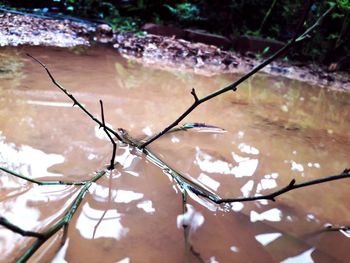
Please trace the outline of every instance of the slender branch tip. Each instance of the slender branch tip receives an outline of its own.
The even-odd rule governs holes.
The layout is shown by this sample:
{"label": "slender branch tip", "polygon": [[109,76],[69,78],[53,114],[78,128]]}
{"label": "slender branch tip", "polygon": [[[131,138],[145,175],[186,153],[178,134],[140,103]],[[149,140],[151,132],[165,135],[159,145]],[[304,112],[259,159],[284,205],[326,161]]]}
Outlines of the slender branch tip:
{"label": "slender branch tip", "polygon": [[198,102],[199,100],[194,87],[193,89],[192,87],[191,94],[193,95],[195,102]]}
{"label": "slender branch tip", "polygon": [[296,181],[294,178],[293,178],[289,184],[288,188],[289,187],[293,187],[295,185]]}

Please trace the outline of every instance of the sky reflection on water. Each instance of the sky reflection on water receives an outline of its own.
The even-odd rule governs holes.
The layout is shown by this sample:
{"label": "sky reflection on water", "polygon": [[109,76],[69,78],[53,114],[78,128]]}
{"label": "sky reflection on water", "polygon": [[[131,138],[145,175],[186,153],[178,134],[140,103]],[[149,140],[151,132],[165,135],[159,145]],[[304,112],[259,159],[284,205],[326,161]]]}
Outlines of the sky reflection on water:
{"label": "sky reflection on water", "polygon": [[[93,185],[70,225],[68,239],[56,257],[57,262],[78,262],[76,251],[85,251],[79,255],[79,262],[91,260],[114,262],[139,262],[147,256],[151,263],[167,256],[166,261],[180,262],[184,253],[184,236],[182,224],[190,225],[193,245],[207,262],[247,262],[257,260],[295,262],[302,260],[312,263],[318,254],[341,262],[348,250],[336,245],[348,242],[346,235],[329,236],[323,234],[314,239],[304,239],[303,234],[321,229],[325,222],[344,225],[350,217],[347,201],[350,193],[346,183],[339,182],[284,195],[275,202],[234,203],[220,206],[191,192],[188,195],[187,212],[183,212],[181,191],[173,180],[130,147],[119,145],[116,159],[116,170]],[[186,121],[207,123],[221,128],[207,127],[169,134],[149,147],[163,159],[189,179],[225,198],[265,194],[284,186],[294,178],[298,181],[315,178],[340,172],[349,165],[349,107],[344,107],[349,100],[349,95],[330,92],[296,82],[259,75],[243,85],[238,93],[225,95],[196,110]],[[105,133],[68,102],[62,94],[53,90],[45,74],[31,62],[25,61],[25,83],[21,79],[14,86],[8,86],[6,81],[0,81],[0,164],[34,178],[63,177],[68,180],[86,180],[96,171],[109,162],[111,148]],[[108,123],[112,127],[124,127],[137,136],[151,135],[162,128],[192,102],[189,92],[195,86],[198,94],[208,94],[216,87],[225,85],[237,76],[221,76],[208,78],[191,74],[150,69],[120,58],[110,51],[96,48],[90,55],[78,55],[62,50],[31,49],[33,55],[46,61],[50,56],[49,67],[95,116],[100,116],[98,97],[104,101]],[[77,192],[78,187],[38,187],[1,173],[1,186],[7,188],[2,192],[1,215],[28,229],[33,229],[54,222],[71,203]],[[0,227],[1,254],[9,258],[16,252],[16,246],[27,244],[17,235]],[[96,67],[102,72],[96,76]]]}

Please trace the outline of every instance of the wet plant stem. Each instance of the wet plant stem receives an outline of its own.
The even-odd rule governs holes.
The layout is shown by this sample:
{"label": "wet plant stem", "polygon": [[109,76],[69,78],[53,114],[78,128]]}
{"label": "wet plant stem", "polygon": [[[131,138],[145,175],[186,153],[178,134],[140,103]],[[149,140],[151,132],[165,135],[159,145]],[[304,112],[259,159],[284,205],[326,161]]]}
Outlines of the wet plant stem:
{"label": "wet plant stem", "polygon": [[273,192],[269,194],[265,195],[249,197],[234,198],[220,199],[216,201],[212,200],[216,203],[219,204],[223,203],[242,202],[246,201],[267,200],[276,201],[275,198],[283,194],[296,189],[319,184],[342,179],[350,178],[350,169],[346,169],[341,173],[336,175],[324,177],[325,178],[320,178],[308,181],[301,183],[296,183],[295,179],[292,179],[290,183],[284,187],[279,190]]}
{"label": "wet plant stem", "polygon": [[104,175],[105,175],[105,171],[99,171],[93,178],[86,182],[75,199],[70,207],[63,217],[56,223],[43,233],[40,233],[41,237],[34,241],[34,242],[24,253],[16,262],[19,263],[26,262],[44,243],[62,228],[64,228],[63,239],[61,244],[63,245],[65,240],[67,228],[73,216],[77,210],[83,199],[90,186]]}
{"label": "wet plant stem", "polygon": [[87,191],[91,185],[103,176],[106,172],[105,170],[98,172],[94,177],[87,181],[83,182],[75,182],[53,181],[38,181],[11,171],[6,168],[0,167],[0,171],[1,170],[11,175],[22,179],[35,184],[42,185],[83,185],[78,195],[74,200],[72,204],[68,210],[63,217],[57,223],[52,226],[46,231],[42,233],[31,231],[27,231],[15,225],[2,216],[0,218],[0,225],[1,225],[10,230],[23,236],[29,237],[33,237],[37,238],[34,242],[24,253],[16,262],[26,262],[35,252],[39,248],[51,237],[63,227],[63,234],[61,246],[65,241],[67,235],[68,225],[83,199]]}
{"label": "wet plant stem", "polygon": [[41,181],[33,179],[15,172],[8,169],[4,167],[0,167],[0,171],[1,170],[16,177],[20,178],[29,182],[34,183],[38,185],[83,185],[86,183],[84,182],[78,182],[60,181]]}
{"label": "wet plant stem", "polygon": [[277,2],[277,0],[273,0],[273,1],[265,15],[262,22],[261,23],[259,28],[257,32],[260,35],[263,28],[266,22],[272,11],[272,10]]}
{"label": "wet plant stem", "polygon": [[[250,71],[246,74],[237,80],[225,87],[219,89],[211,93],[204,97],[199,99],[196,93],[194,88],[191,92],[194,98],[194,103],[174,121],[163,130],[153,137],[142,143],[139,147],[144,148],[151,143],[159,138],[165,134],[174,127],[176,126],[195,109],[200,105],[205,102],[214,98],[224,93],[237,90],[237,86],[249,78],[263,68],[282,55],[292,48],[295,44],[300,42],[307,38],[314,29],[319,26],[322,21],[333,9],[335,5],[331,5],[331,6],[312,26],[308,28],[305,32],[298,36],[297,34],[283,47],[264,61],[255,67]],[[307,20],[305,15],[303,21]],[[300,27],[304,24],[300,23]],[[299,33],[299,30],[295,31]],[[309,12],[304,12],[307,14]]]}
{"label": "wet plant stem", "polygon": [[115,142],[107,129],[105,122],[104,113],[103,102],[104,101],[100,100],[101,114],[102,122],[102,126],[99,126],[103,128],[106,134],[110,140],[113,146],[113,150],[111,159],[110,164],[108,168],[109,170],[113,170],[114,168],[115,158],[116,154],[116,150],[117,146],[116,142]]}
{"label": "wet plant stem", "polygon": [[41,239],[45,236],[43,234],[31,231],[28,231],[24,230],[8,221],[6,218],[2,217],[0,217],[0,225],[1,225],[14,232],[19,234],[23,236],[34,237]]}

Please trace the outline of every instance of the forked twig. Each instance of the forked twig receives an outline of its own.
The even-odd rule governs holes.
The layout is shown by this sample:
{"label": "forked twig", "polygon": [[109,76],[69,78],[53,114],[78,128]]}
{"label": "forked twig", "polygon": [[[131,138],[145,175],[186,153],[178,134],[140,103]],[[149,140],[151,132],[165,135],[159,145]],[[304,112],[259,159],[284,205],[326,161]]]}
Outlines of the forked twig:
{"label": "forked twig", "polygon": [[[201,104],[209,100],[229,91],[236,91],[238,85],[239,85],[260,70],[269,64],[273,61],[278,57],[283,54],[287,51],[297,43],[302,41],[308,37],[308,34],[318,26],[319,26],[322,21],[333,9],[335,5],[333,3],[330,8],[310,27],[306,31],[300,35],[296,34],[288,43],[274,54],[258,65],[246,74],[237,80],[225,87],[219,89],[200,99],[197,96],[193,88],[191,94],[194,96],[195,100],[191,106],[184,112],[174,121],[163,130],[154,136],[150,138],[139,146],[141,148],[145,147],[165,134],[170,130],[177,125],[196,108]],[[303,22],[298,24],[301,28],[308,12],[305,12]],[[299,30],[295,31],[299,33]]]}
{"label": "forked twig", "polygon": [[[179,117],[162,131],[142,144],[135,140],[128,138],[121,131],[117,132],[105,125],[103,103],[100,99],[101,113],[102,121],[93,116],[77,99],[55,80],[48,68],[39,60],[28,54],[27,55],[33,59],[43,67],[46,71],[54,85],[58,87],[63,92],[73,101],[73,106],[76,105],[96,123],[103,128],[113,145],[113,151],[110,163],[108,169],[114,169],[114,164],[117,146],[111,135],[112,134],[120,141],[126,142],[130,145],[137,145],[142,152],[155,164],[159,166],[166,173],[172,176],[183,192],[183,203],[186,204],[186,190],[191,191],[197,195],[207,198],[217,204],[261,200],[269,200],[274,201],[278,196],[295,189],[350,177],[350,169],[346,169],[340,174],[317,179],[297,184],[294,178],[289,184],[278,190],[269,194],[249,197],[227,198],[221,198],[221,197],[190,180],[173,169],[149,150],[145,147],[163,135],[170,131],[176,126],[197,107],[201,104],[228,91],[237,91],[237,86],[284,53],[297,43],[305,39],[312,30],[317,27],[328,13],[332,10],[334,6],[332,6],[310,27],[302,34],[298,36],[297,34],[282,48],[264,61],[238,80],[223,88],[217,90],[202,98],[198,98],[195,88],[192,89],[191,94],[194,99],[193,104]],[[41,233],[23,230],[10,222],[3,217],[0,217],[0,224],[16,233],[37,238],[34,242],[19,259],[17,262],[24,262],[30,258],[40,246],[61,229],[64,228],[64,232],[62,242],[64,243],[67,233],[68,226],[90,186],[106,173],[104,171],[100,172],[90,180],[76,183],[72,182],[55,181],[45,182],[35,180],[15,173],[5,168],[0,167],[1,170],[20,178],[39,185],[48,184],[64,184],[83,185],[77,196],[68,210],[62,218],[45,232]],[[199,253],[195,252],[191,244],[190,250],[193,255],[199,257]],[[344,228],[337,230],[349,230]],[[185,239],[188,238],[185,231]]]}
{"label": "forked twig", "polygon": [[292,179],[290,183],[281,189],[266,195],[256,196],[250,197],[234,198],[220,199],[215,202],[219,204],[224,203],[241,202],[245,201],[266,200],[276,201],[275,198],[283,194],[292,190],[300,188],[314,185],[332,181],[343,179],[350,178],[350,169],[346,169],[341,173],[336,175],[324,177],[325,178],[320,178],[308,181],[301,183],[296,183],[295,179]]}
{"label": "forked twig", "polygon": [[63,245],[67,236],[68,225],[83,199],[85,194],[91,185],[103,176],[107,172],[104,170],[99,172],[93,177],[91,179],[84,182],[75,182],[53,181],[38,181],[19,174],[2,167],[0,167],[0,171],[1,170],[11,175],[25,180],[39,185],[74,185],[78,186],[83,185],[79,193],[63,217],[46,231],[42,233],[31,231],[24,230],[9,221],[5,217],[0,216],[0,225],[1,225],[10,230],[23,236],[32,237],[36,237],[37,239],[24,253],[16,262],[26,262],[45,242],[62,228],[63,228],[63,235],[61,245]]}
{"label": "forked twig", "polygon": [[[101,127],[103,126],[103,123],[91,114],[78,100],[61,85],[57,82],[46,65],[36,58],[31,55],[27,53],[27,56],[31,57],[34,60],[42,66],[46,71],[51,80],[55,86],[56,86],[64,93],[73,101],[73,108],[75,105],[77,106],[87,115],[95,122]],[[111,128],[110,127],[106,127],[106,129],[110,132],[120,140],[121,140],[121,138],[118,133]]]}
{"label": "forked twig", "polygon": [[0,225],[1,225],[14,232],[19,234],[23,236],[34,237],[39,238],[43,238],[44,236],[43,234],[36,232],[23,230],[23,229],[15,225],[10,222],[5,218],[1,216],[0,219]]}

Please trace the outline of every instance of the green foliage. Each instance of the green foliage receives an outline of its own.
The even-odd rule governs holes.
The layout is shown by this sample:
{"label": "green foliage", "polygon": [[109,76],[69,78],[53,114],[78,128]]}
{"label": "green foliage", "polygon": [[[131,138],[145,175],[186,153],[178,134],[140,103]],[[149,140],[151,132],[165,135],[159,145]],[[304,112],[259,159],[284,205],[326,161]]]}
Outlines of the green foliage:
{"label": "green foliage", "polygon": [[255,31],[247,30],[245,31],[245,35],[254,36],[260,36],[261,35],[259,31]]}
{"label": "green foliage", "polygon": [[261,59],[270,51],[270,47],[268,46],[266,47],[262,50],[262,51],[255,54],[257,59]]}
{"label": "green foliage", "polygon": [[189,3],[185,2],[187,3],[180,3],[175,5],[175,8],[170,6],[171,5],[164,4],[164,5],[178,20],[183,21],[195,21],[200,19],[199,14],[199,9],[195,4]]}
{"label": "green foliage", "polygon": [[161,24],[162,22],[162,20],[158,14],[156,14],[153,19],[153,22],[156,24]]}
{"label": "green foliage", "polygon": [[143,33],[139,31],[140,25],[140,20],[129,17],[124,17],[117,16],[113,17],[108,17],[106,20],[112,27],[114,30],[118,30],[122,32],[133,32],[138,34],[139,35]]}
{"label": "green foliage", "polygon": [[59,0],[56,2],[61,2],[61,6],[63,6],[63,11],[70,12],[75,15],[82,16],[82,17],[95,18],[104,19],[107,17],[115,17],[119,16],[119,13],[116,7],[111,3],[107,1],[91,0]]}
{"label": "green foliage", "polygon": [[336,3],[340,9],[344,10],[348,12],[350,11],[350,4],[349,0],[337,0]]}

